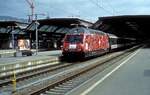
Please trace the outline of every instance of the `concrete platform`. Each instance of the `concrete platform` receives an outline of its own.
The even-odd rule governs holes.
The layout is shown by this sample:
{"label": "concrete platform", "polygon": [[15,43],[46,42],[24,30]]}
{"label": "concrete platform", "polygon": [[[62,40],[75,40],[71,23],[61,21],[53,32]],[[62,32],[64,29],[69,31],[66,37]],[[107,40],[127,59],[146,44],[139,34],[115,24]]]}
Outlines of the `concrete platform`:
{"label": "concrete platform", "polygon": [[[9,57],[5,58],[7,57],[1,58],[0,59],[0,65],[9,64],[17,62],[23,62],[29,60],[27,61],[34,60],[42,59],[45,58],[43,59],[53,57],[57,57],[61,55],[61,50],[55,50],[53,51],[52,51],[38,52],[37,56],[34,52],[33,56],[25,56],[13,57]],[[8,53],[14,52],[12,51]]]}
{"label": "concrete platform", "polygon": [[124,58],[120,61],[113,65],[108,68],[94,77],[90,80],[73,90],[69,93],[66,95],[150,95],[150,56],[150,47],[143,47],[130,55],[130,56]]}
{"label": "concrete platform", "polygon": [[0,50],[0,58],[5,57],[14,57],[14,55],[16,51],[17,50],[9,49],[7,50]]}
{"label": "concrete platform", "polygon": [[3,70],[15,68],[22,66],[36,64],[46,61],[58,61],[59,59],[59,55],[60,57],[62,53],[61,50],[54,50],[52,51],[38,52],[37,56],[34,52],[33,56],[23,56],[15,57],[11,57],[5,58],[7,57],[1,58],[0,59],[0,68],[1,72]]}

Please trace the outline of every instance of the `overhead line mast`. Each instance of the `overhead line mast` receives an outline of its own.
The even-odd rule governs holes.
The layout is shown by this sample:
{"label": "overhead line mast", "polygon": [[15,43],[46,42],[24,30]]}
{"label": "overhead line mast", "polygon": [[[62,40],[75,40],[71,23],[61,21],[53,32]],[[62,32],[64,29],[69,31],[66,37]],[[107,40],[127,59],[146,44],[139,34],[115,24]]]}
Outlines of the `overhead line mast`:
{"label": "overhead line mast", "polygon": [[34,8],[35,8],[34,4],[34,0],[26,0],[26,1],[29,5],[31,9],[31,15],[29,15],[29,22],[31,22],[34,18]]}

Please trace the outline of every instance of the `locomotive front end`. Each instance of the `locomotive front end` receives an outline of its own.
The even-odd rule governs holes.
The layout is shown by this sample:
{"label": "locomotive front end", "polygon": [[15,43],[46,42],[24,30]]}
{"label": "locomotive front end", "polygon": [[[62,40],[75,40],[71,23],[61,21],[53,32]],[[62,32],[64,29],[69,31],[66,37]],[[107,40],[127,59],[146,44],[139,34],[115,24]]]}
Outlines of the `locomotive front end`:
{"label": "locomotive front end", "polygon": [[83,56],[83,41],[84,35],[79,35],[77,34],[73,35],[75,34],[71,35],[66,35],[64,39],[63,46],[63,53],[62,51],[63,55],[63,56],[68,57],[75,57],[73,56],[77,57],[81,56],[79,57]]}

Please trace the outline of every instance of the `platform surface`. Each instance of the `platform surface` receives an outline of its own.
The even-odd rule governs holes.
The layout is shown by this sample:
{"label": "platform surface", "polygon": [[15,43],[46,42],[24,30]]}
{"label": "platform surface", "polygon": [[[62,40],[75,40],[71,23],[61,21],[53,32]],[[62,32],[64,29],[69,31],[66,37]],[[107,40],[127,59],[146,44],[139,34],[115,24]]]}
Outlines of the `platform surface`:
{"label": "platform surface", "polygon": [[[117,63],[118,65],[114,65],[114,68],[113,66],[108,68],[94,77],[89,81],[73,90],[69,93],[66,95],[150,95],[150,47],[146,47],[139,49],[137,53],[133,56],[134,53],[129,56],[121,61]],[[113,72],[111,72],[120,64],[122,64],[123,62],[123,65]]]}
{"label": "platform surface", "polygon": [[61,50],[54,50],[50,51],[38,52],[37,56],[34,52],[33,56],[24,56],[12,57],[8,57],[0,58],[0,65],[9,64],[17,62],[22,62],[26,61],[39,60],[49,58],[55,58],[61,55]]}

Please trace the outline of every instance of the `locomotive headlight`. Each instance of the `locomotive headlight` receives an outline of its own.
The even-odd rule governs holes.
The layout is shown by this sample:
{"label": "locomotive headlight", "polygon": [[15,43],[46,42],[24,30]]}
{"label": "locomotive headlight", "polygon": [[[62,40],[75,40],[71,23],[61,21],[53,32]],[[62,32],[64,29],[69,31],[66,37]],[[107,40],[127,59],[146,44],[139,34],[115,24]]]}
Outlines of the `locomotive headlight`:
{"label": "locomotive headlight", "polygon": [[69,49],[76,49],[77,45],[75,44],[70,44],[69,47]]}
{"label": "locomotive headlight", "polygon": [[85,49],[88,50],[88,43],[85,44]]}

